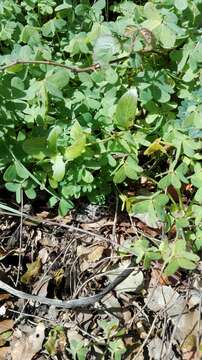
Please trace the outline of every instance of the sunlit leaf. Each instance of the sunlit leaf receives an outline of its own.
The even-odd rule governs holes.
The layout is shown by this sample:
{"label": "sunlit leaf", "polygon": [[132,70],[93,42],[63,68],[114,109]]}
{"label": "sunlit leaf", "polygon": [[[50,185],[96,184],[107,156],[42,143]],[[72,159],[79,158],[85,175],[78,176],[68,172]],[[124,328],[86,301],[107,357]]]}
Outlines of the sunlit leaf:
{"label": "sunlit leaf", "polygon": [[115,123],[119,129],[127,129],[131,127],[134,123],[137,107],[137,99],[138,97],[136,88],[131,88],[120,98],[117,104],[115,115]]}

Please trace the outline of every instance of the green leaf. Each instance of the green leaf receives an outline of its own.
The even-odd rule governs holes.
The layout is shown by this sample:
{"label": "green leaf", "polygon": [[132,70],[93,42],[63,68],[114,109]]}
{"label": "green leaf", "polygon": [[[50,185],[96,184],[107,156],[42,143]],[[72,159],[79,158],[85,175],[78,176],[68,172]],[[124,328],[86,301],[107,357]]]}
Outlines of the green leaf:
{"label": "green leaf", "polygon": [[202,184],[202,170],[197,171],[194,175],[191,176],[191,183],[198,188],[200,188]]}
{"label": "green leaf", "polygon": [[149,19],[151,19],[157,21],[161,21],[161,16],[159,12],[156,8],[154,4],[152,2],[148,1],[144,6],[144,16],[148,18]]}
{"label": "green leaf", "polygon": [[196,264],[191,261],[187,259],[182,257],[183,258],[178,258],[177,260],[179,268],[180,267],[188,270],[192,270],[196,268]]}
{"label": "green leaf", "polygon": [[197,191],[194,197],[196,201],[200,203],[201,205],[202,203],[202,187],[200,187]]}
{"label": "green leaf", "polygon": [[93,51],[93,61],[94,63],[98,63],[103,66],[104,65],[106,66],[113,57],[114,54],[119,53],[120,49],[120,47],[117,39],[110,34],[103,34],[98,37],[95,43]]}
{"label": "green leaf", "polygon": [[70,201],[68,201],[63,198],[62,198],[59,203],[59,213],[61,216],[65,216],[73,207],[73,203]]}
{"label": "green leaf", "polygon": [[94,179],[93,175],[87,170],[85,169],[82,174],[82,180],[87,183],[92,183]]}
{"label": "green leaf", "polygon": [[188,6],[188,4],[187,0],[175,0],[175,7],[180,11],[181,11],[185,10]]}
{"label": "green leaf", "polygon": [[57,181],[58,182],[62,181],[64,177],[65,173],[65,164],[61,155],[57,155],[52,161],[53,165],[52,164],[53,175],[53,179]]}
{"label": "green leaf", "polygon": [[123,182],[126,178],[125,170],[124,166],[121,166],[115,173],[113,180],[115,184],[118,184]]}
{"label": "green leaf", "polygon": [[26,168],[22,165],[21,164],[19,161],[15,161],[15,165],[16,171],[17,174],[20,178],[25,179],[29,178],[29,173]]}
{"label": "green leaf", "polygon": [[22,42],[27,43],[31,45],[39,45],[41,41],[41,37],[39,32],[37,28],[33,26],[29,25],[26,25],[23,29],[22,33],[20,38]]}
{"label": "green leaf", "polygon": [[62,131],[61,127],[59,126],[54,126],[50,131],[47,139],[48,147],[51,152],[56,153],[57,151],[57,142],[58,138]]}
{"label": "green leaf", "polygon": [[134,123],[137,107],[137,92],[136,88],[132,87],[134,88],[129,89],[119,100],[117,104],[115,115],[115,123],[119,129],[124,129],[126,130],[131,127]]}
{"label": "green leaf", "polygon": [[171,260],[169,264],[166,267],[164,271],[165,275],[169,276],[174,274],[179,268],[179,264],[177,259],[173,259],[175,260]]}
{"label": "green leaf", "polygon": [[170,29],[167,25],[163,24],[162,24],[157,28],[155,33],[158,34],[158,37],[161,42],[162,47],[166,49],[169,49],[174,47],[175,46],[176,38],[176,33]]}
{"label": "green leaf", "polygon": [[31,137],[33,138],[26,139],[23,144],[23,150],[29,155],[31,155],[36,158],[41,160],[42,159],[46,156],[47,151],[46,144],[46,138],[40,137]]}
{"label": "green leaf", "polygon": [[137,180],[140,172],[142,171],[142,168],[138,166],[137,162],[133,157],[129,156],[124,164],[125,175],[129,178],[133,180]]}
{"label": "green leaf", "polygon": [[69,80],[69,76],[68,71],[64,69],[59,69],[61,70],[55,70],[51,75],[47,75],[46,80],[46,81],[48,85],[48,89],[50,85],[51,85],[55,87],[60,90],[61,90],[68,84]]}
{"label": "green leaf", "polygon": [[28,198],[31,199],[35,199],[37,196],[37,194],[35,190],[33,190],[35,189],[31,187],[27,189],[25,189],[25,193]]}
{"label": "green leaf", "polygon": [[17,174],[15,165],[10,165],[6,170],[3,176],[3,178],[5,182],[11,182],[16,179]]}
{"label": "green leaf", "polygon": [[164,190],[167,189],[168,186],[171,185],[171,174],[169,174],[167,175],[160,180],[158,184],[159,188],[164,189]]}
{"label": "green leaf", "polygon": [[12,192],[16,192],[17,194],[17,191],[21,190],[21,184],[17,183],[7,182],[5,185],[6,189]]}
{"label": "green leaf", "polygon": [[64,158],[69,161],[71,161],[75,159],[80,156],[85,151],[86,141],[86,136],[84,135],[82,135],[80,139],[80,140],[75,141],[73,144],[66,148],[64,155]]}

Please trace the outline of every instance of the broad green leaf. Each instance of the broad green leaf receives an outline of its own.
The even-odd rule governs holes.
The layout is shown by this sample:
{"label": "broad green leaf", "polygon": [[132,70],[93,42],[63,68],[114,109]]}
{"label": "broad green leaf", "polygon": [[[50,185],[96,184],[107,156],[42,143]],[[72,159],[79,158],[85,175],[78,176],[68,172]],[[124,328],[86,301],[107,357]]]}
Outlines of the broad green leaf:
{"label": "broad green leaf", "polygon": [[193,215],[195,218],[195,224],[197,225],[201,224],[202,218],[202,207],[197,205],[193,205],[192,207],[192,211]]}
{"label": "broad green leaf", "polygon": [[57,155],[55,159],[53,161],[52,159],[53,166],[52,164],[53,175],[53,179],[59,182],[64,178],[65,172],[65,164],[61,155]]}
{"label": "broad green leaf", "polygon": [[197,191],[194,197],[196,201],[200,203],[201,205],[202,203],[202,187],[200,187]]}
{"label": "broad green leaf", "polygon": [[83,130],[78,121],[75,121],[71,128],[70,132],[70,136],[72,140],[76,141],[80,139],[84,134]]}
{"label": "broad green leaf", "polygon": [[166,189],[170,184],[171,186],[171,174],[169,174],[167,175],[160,180],[158,184],[159,188],[166,190]]}
{"label": "broad green leaf", "polygon": [[49,200],[49,202],[48,202],[51,208],[55,206],[57,204],[58,200],[56,197],[52,196]]}
{"label": "broad green leaf", "polygon": [[94,179],[93,175],[90,173],[91,172],[85,169],[82,174],[82,180],[87,183],[92,183]]}
{"label": "broad green leaf", "polygon": [[71,161],[75,159],[81,155],[85,150],[86,140],[86,136],[84,135],[82,135],[80,139],[74,142],[73,144],[66,148],[64,155],[64,158],[69,161]]}
{"label": "broad green leaf", "polygon": [[73,207],[73,203],[72,202],[68,200],[68,201],[63,198],[62,198],[59,203],[59,213],[61,216],[65,216]]}
{"label": "broad green leaf", "polygon": [[186,248],[186,241],[183,239],[179,239],[174,243],[173,248],[173,249],[175,256],[177,256],[183,252]]}
{"label": "broad green leaf", "polygon": [[25,189],[25,193],[28,198],[31,199],[35,199],[37,196],[37,194],[33,187],[29,187],[31,188]]}
{"label": "broad green leaf", "polygon": [[107,65],[112,58],[114,54],[119,53],[120,49],[120,47],[118,41],[115,37],[110,34],[103,34],[98,37],[95,43],[93,51],[93,61],[94,63],[98,63],[103,66],[103,65]]}
{"label": "broad green leaf", "polygon": [[172,259],[166,267],[164,271],[165,275],[169,276],[175,273],[179,268],[179,264],[177,259],[173,259],[173,261]]}
{"label": "broad green leaf", "polygon": [[177,259],[178,265],[180,267],[188,270],[192,270],[196,268],[196,264],[193,262],[187,259],[182,257],[181,259],[181,257]]}
{"label": "broad green leaf", "polygon": [[152,2],[148,1],[144,6],[144,13],[145,17],[148,17],[146,18],[154,20],[158,21],[161,21],[162,18],[161,15]]}
{"label": "broad green leaf", "polygon": [[200,257],[195,254],[191,251],[183,251],[181,254],[183,257],[191,261],[196,262],[200,260]]}
{"label": "broad green leaf", "polygon": [[63,4],[56,6],[54,10],[56,11],[54,12],[62,12],[64,14],[68,13],[71,8],[72,10],[72,5],[71,5],[67,3],[63,3]]}
{"label": "broad green leaf", "polygon": [[171,175],[171,183],[175,189],[180,189],[181,187],[181,183],[176,174],[173,172]]}
{"label": "broad green leaf", "polygon": [[57,150],[57,142],[58,138],[62,131],[61,127],[59,126],[54,126],[50,131],[47,139],[48,147],[51,152],[55,153]]}
{"label": "broad green leaf", "polygon": [[119,100],[117,104],[114,121],[118,128],[122,130],[123,129],[127,130],[129,128],[134,124],[135,114],[136,116],[137,104],[137,99],[138,97],[136,88],[132,87],[134,88],[129,89]]}
{"label": "broad green leaf", "polygon": [[21,164],[19,161],[15,161],[15,165],[16,171],[17,174],[20,178],[25,179],[29,178],[29,173],[26,168],[22,165]]}
{"label": "broad green leaf", "polygon": [[60,69],[51,74],[46,77],[46,82],[47,82],[49,86],[50,84],[54,86],[60,90],[61,90],[68,84],[69,80],[69,76],[68,71],[64,69]]}
{"label": "broad green leaf", "polygon": [[187,0],[175,0],[175,6],[179,11],[183,11],[184,10],[188,7],[188,3]]}
{"label": "broad green leaf", "polygon": [[99,16],[102,10],[105,8],[106,4],[106,0],[97,0],[97,1],[93,3],[92,9],[95,11],[97,17],[98,16]]}
{"label": "broad green leaf", "polygon": [[115,84],[118,80],[118,76],[116,70],[111,67],[110,67],[106,70],[105,74],[107,82],[111,84]]}
{"label": "broad green leaf", "polygon": [[28,155],[32,155],[34,158],[42,160],[46,155],[47,151],[46,142],[46,138],[40,137],[31,137],[33,138],[26,139],[23,144],[23,149]]}
{"label": "broad green leaf", "polygon": [[113,178],[114,183],[117,184],[122,183],[126,178],[125,169],[123,165],[115,172],[115,174]]}
{"label": "broad green leaf", "polygon": [[140,172],[142,171],[142,168],[138,166],[137,161],[130,156],[129,156],[124,164],[125,175],[129,178],[135,180],[137,180]]}
{"label": "broad green leaf", "polygon": [[144,21],[142,24],[143,27],[151,31],[153,31],[161,24],[162,20],[161,18],[154,19],[150,18],[150,19]]}
{"label": "broad green leaf", "polygon": [[21,184],[18,183],[6,182],[5,186],[7,189],[8,190],[12,192],[16,192],[20,190],[21,190]]}
{"label": "broad green leaf", "polygon": [[202,170],[199,171],[195,173],[195,174],[191,176],[191,183],[198,188],[200,188],[202,185]]}
{"label": "broad green leaf", "polygon": [[17,174],[15,165],[10,165],[6,170],[3,176],[4,181],[7,182],[11,182],[16,179],[16,176]]}
{"label": "broad green leaf", "polygon": [[22,42],[27,43],[31,45],[39,45],[41,41],[41,37],[39,32],[37,28],[33,26],[29,25],[26,25],[23,29],[20,38]]}
{"label": "broad green leaf", "polygon": [[163,48],[168,49],[173,48],[175,44],[176,40],[176,33],[170,29],[167,25],[163,24],[162,24],[157,28],[155,33],[157,34],[159,39],[161,42]]}

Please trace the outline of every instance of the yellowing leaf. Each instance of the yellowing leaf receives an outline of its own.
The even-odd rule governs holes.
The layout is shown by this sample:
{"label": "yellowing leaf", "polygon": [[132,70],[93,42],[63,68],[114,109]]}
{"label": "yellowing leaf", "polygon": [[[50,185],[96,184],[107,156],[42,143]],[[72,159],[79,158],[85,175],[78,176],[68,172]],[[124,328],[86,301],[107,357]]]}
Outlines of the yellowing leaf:
{"label": "yellowing leaf", "polygon": [[80,156],[83,152],[85,148],[86,142],[86,136],[83,134],[81,138],[73,143],[73,144],[68,147],[67,148],[64,155],[65,159],[71,161],[75,159]]}
{"label": "yellowing leaf", "polygon": [[[66,337],[63,329],[61,326],[57,325],[49,332],[47,342],[46,340],[45,347],[47,351],[48,351],[49,355],[55,355],[59,349],[57,348],[60,347],[60,350],[64,351],[66,343]],[[62,344],[63,349],[61,349],[61,346]],[[58,346],[59,344],[60,346]]]}
{"label": "yellowing leaf", "polygon": [[27,271],[23,274],[21,278],[21,282],[25,284],[29,284],[32,279],[36,277],[39,273],[41,268],[41,262],[40,258],[37,258],[33,263],[29,264],[27,264]]}
{"label": "yellowing leaf", "polygon": [[70,133],[71,140],[72,138],[75,141],[79,140],[81,136],[85,135],[83,133],[83,132],[82,128],[79,123],[78,121],[75,121],[71,128]]}
{"label": "yellowing leaf", "polygon": [[145,150],[144,154],[149,156],[150,155],[154,154],[154,153],[159,151],[165,154],[167,153],[165,149],[165,145],[164,147],[161,143],[161,140],[160,139],[156,139],[153,143],[149,145],[149,147]]}

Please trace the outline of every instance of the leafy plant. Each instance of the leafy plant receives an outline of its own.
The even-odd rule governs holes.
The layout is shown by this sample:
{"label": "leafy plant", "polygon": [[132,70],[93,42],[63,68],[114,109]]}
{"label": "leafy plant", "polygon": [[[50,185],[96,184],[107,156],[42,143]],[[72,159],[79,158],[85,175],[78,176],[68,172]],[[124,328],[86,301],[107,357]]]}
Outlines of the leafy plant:
{"label": "leafy plant", "polygon": [[[74,206],[74,200],[84,196],[93,203],[103,203],[115,186],[129,213],[137,217],[153,228],[163,228],[165,234],[175,225],[177,230],[177,238],[181,238],[182,233],[188,245],[193,244],[196,252],[201,245],[197,232],[192,230],[195,226],[201,231],[202,212],[201,121],[201,61],[202,57],[201,24],[202,1],[157,0],[140,2],[118,1],[110,4],[104,0],[79,2],[56,0],[21,1],[5,0],[0,4],[0,40],[1,44],[0,63],[0,160],[1,186],[14,193],[19,204],[24,197],[35,200],[39,189],[48,193],[50,206],[58,206],[59,214],[64,215]],[[140,190],[143,177],[153,185],[148,188],[149,193],[142,195],[138,190],[133,197],[128,194],[131,185]]]}

